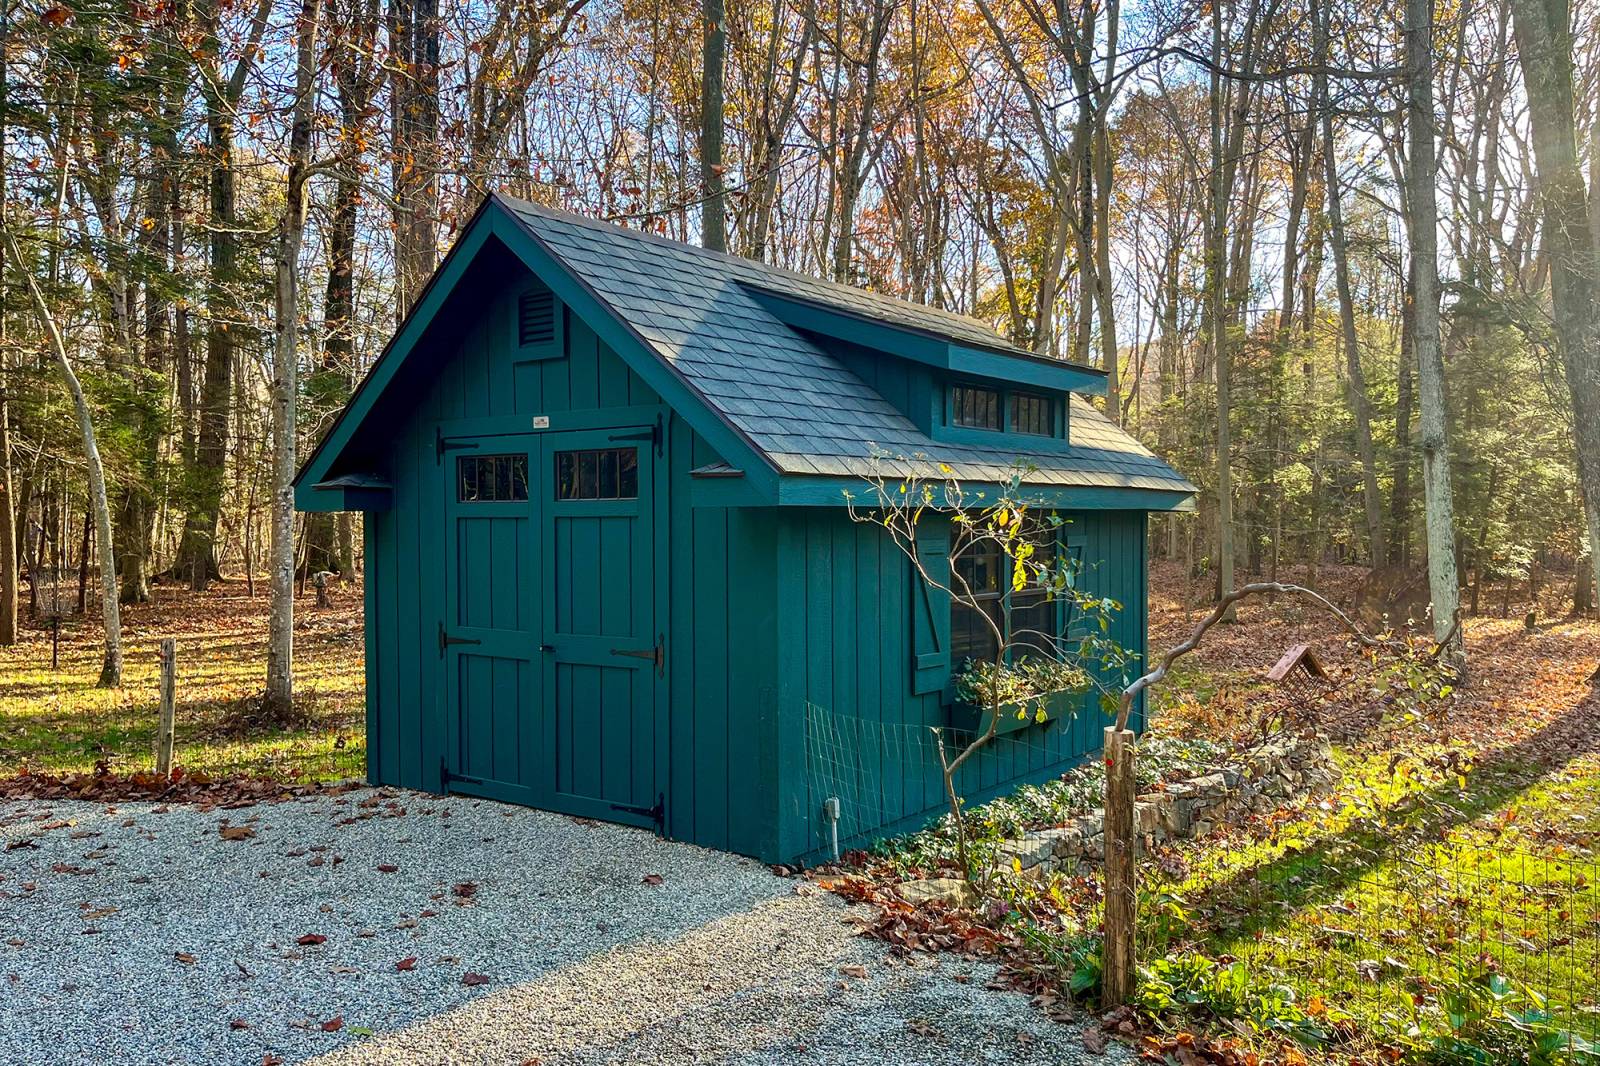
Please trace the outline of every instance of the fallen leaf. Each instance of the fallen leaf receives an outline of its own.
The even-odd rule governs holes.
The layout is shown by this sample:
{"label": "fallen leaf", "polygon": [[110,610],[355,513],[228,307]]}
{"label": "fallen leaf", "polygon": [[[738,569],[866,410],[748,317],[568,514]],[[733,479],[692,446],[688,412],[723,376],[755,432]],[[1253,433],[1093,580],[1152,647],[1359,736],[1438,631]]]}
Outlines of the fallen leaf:
{"label": "fallen leaf", "polygon": [[250,1023],[241,1018],[234,1018],[228,1023],[230,1030],[245,1030],[251,1028]]}
{"label": "fallen leaf", "polygon": [[344,1027],[344,1021],[341,1014],[320,1024],[320,1029],[325,1032],[336,1032],[340,1030]]}
{"label": "fallen leaf", "polygon": [[855,964],[839,966],[839,972],[847,976],[864,980],[869,976],[864,966]]}
{"label": "fallen leaf", "polygon": [[174,958],[179,962],[188,965],[194,965],[197,961],[197,957],[189,952],[174,952]]}
{"label": "fallen leaf", "polygon": [[490,981],[486,975],[469,972],[462,975],[461,984],[471,987],[486,984]]}
{"label": "fallen leaf", "polygon": [[238,841],[253,838],[256,834],[250,826],[241,826],[225,825],[219,828],[219,833],[222,839],[230,841]]}
{"label": "fallen leaf", "polygon": [[463,882],[453,886],[452,892],[456,897],[464,899],[469,899],[475,896],[478,890],[478,885],[470,882]]}
{"label": "fallen leaf", "polygon": [[409,971],[414,970],[417,962],[417,957],[407,957],[397,962],[395,966],[398,971]]}
{"label": "fallen leaf", "polygon": [[399,869],[397,865],[389,864],[379,864],[376,868],[378,872],[385,873],[395,873]]}
{"label": "fallen leaf", "polygon": [[327,939],[326,935],[314,934],[305,934],[296,939],[296,944],[303,946],[319,945],[325,943]]}

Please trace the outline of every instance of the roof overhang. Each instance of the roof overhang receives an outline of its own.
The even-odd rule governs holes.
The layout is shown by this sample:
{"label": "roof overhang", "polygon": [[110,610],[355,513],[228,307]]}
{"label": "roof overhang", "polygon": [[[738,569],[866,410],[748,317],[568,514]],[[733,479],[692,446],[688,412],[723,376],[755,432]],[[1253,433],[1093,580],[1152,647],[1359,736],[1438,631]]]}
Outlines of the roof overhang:
{"label": "roof overhang", "polygon": [[1102,370],[997,346],[993,350],[966,344],[930,332],[853,313],[747,283],[742,286],[767,311],[790,328],[844,341],[956,373],[1067,392],[1104,396],[1107,391],[1107,374]]}
{"label": "roof overhang", "polygon": [[349,474],[311,485],[308,496],[314,496],[317,501],[334,505],[317,508],[321,510],[344,511],[380,511],[389,509],[392,502],[392,486],[386,479],[374,474]]}
{"label": "roof overhang", "polygon": [[[1192,492],[1130,487],[1023,485],[1018,489],[996,482],[964,482],[960,483],[964,498],[978,504],[1005,496],[1032,506],[1066,510],[1136,510],[1158,512],[1189,512],[1196,509]],[[780,479],[775,502],[769,495],[756,493],[740,478],[728,477],[697,480],[692,486],[692,502],[695,507],[785,506],[818,507],[854,505],[869,508],[877,504],[873,486],[863,478],[790,475]]]}

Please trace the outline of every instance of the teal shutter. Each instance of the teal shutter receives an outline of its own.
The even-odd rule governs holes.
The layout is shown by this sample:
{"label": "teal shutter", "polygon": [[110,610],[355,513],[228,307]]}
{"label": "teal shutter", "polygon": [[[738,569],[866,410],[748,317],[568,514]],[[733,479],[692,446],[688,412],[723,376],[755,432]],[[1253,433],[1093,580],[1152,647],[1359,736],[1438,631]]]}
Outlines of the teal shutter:
{"label": "teal shutter", "polygon": [[927,523],[917,529],[916,553],[929,582],[912,566],[911,605],[912,691],[915,695],[943,690],[952,673],[950,650],[951,603],[948,589],[951,582],[949,527]]}

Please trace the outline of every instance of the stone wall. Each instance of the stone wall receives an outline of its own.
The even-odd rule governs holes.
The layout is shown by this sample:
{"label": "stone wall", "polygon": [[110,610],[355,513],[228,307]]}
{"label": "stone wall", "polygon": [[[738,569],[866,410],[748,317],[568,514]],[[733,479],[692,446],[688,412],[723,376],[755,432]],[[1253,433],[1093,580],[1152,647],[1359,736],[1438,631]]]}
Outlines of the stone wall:
{"label": "stone wall", "polygon": [[[1323,739],[1283,738],[1242,755],[1239,761],[1190,779],[1166,784],[1164,789],[1137,797],[1136,816],[1140,848],[1146,850],[1165,840],[1203,837],[1219,826],[1255,814],[1265,814],[1303,796],[1321,796],[1330,793],[1339,779],[1327,742]],[[1002,846],[996,860],[1008,868],[1019,863],[1025,873],[1041,876],[1053,872],[1071,873],[1083,862],[1098,862],[1104,855],[1103,810],[1095,809],[1065,826],[1033,831]]]}

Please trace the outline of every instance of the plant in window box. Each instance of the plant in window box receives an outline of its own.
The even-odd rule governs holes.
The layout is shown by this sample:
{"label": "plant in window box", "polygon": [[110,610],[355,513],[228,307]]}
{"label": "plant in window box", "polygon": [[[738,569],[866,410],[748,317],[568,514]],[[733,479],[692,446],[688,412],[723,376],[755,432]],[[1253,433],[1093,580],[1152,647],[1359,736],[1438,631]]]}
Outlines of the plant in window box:
{"label": "plant in window box", "polygon": [[1088,672],[1075,662],[1049,658],[1022,658],[1013,664],[971,659],[955,681],[955,703],[951,711],[951,729],[976,734],[988,731],[992,719],[995,734],[1009,733],[1034,725],[1071,718],[1082,703],[1080,698],[1095,686]]}
{"label": "plant in window box", "polygon": [[1022,483],[1030,468],[1019,463],[1005,482],[981,488],[965,487],[945,464],[938,464],[939,477],[918,476],[929,462],[879,454],[866,492],[847,500],[852,520],[880,527],[911,564],[913,622],[912,686],[914,694],[942,693],[954,679],[957,697],[949,726],[933,729],[959,860],[968,881],[981,891],[987,873],[974,862],[958,784],[960,770],[998,735],[1077,710],[1087,692],[1100,690],[1103,706],[1113,708],[1132,656],[1111,638],[1111,621],[1121,604],[1084,589],[1084,562],[1075,550],[1068,522],[1058,513],[1029,501]]}

